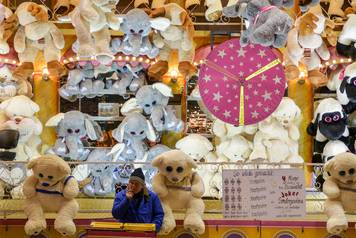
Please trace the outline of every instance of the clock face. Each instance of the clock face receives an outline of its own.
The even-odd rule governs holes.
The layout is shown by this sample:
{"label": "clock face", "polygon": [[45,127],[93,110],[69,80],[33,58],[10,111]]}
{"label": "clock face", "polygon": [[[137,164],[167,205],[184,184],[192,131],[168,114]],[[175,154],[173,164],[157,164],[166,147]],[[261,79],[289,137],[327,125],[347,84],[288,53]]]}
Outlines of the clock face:
{"label": "clock face", "polygon": [[257,45],[251,44],[245,47],[241,47],[238,39],[232,39],[217,46],[209,55],[200,70],[198,83],[201,97],[208,110],[216,117],[225,122],[235,125],[248,125],[257,123],[268,117],[278,106],[284,95],[286,84],[283,66],[271,49]]}

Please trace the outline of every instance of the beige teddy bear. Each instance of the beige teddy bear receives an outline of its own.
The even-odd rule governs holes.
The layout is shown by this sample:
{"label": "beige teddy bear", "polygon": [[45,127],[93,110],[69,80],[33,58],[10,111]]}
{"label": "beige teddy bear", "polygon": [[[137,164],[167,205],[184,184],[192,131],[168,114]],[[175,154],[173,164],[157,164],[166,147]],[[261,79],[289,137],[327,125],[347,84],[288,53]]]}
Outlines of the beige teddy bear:
{"label": "beige teddy bear", "polygon": [[159,171],[154,177],[152,181],[152,185],[153,189],[157,194],[161,200],[165,215],[161,229],[159,234],[168,234],[174,229],[176,225],[172,210],[181,209],[185,209],[186,211],[184,222],[184,228],[194,233],[201,234],[205,233],[205,225],[202,219],[205,207],[203,200],[201,198],[205,192],[203,180],[197,173],[192,170],[198,167],[197,166],[193,159],[183,152],[179,150],[171,150],[160,155],[152,161],[152,166],[157,167]]}
{"label": "beige teddy bear", "polygon": [[25,232],[29,235],[38,235],[42,230],[46,229],[46,222],[44,214],[45,211],[52,212],[57,212],[57,216],[54,223],[54,228],[64,236],[72,236],[76,231],[76,227],[73,220],[79,208],[78,202],[74,199],[79,192],[78,183],[70,173],[71,171],[69,165],[62,159],[55,155],[44,155],[29,162],[27,167],[33,171],[33,175],[28,177],[27,178],[24,183],[23,192],[26,198],[25,202],[24,211],[28,219],[25,225]]}
{"label": "beige teddy bear", "polygon": [[328,217],[327,226],[328,232],[332,234],[339,234],[348,228],[348,223],[345,212],[356,212],[356,155],[348,152],[339,154],[325,164],[324,170],[328,175],[323,185],[323,192],[328,197],[325,203],[325,211]]}

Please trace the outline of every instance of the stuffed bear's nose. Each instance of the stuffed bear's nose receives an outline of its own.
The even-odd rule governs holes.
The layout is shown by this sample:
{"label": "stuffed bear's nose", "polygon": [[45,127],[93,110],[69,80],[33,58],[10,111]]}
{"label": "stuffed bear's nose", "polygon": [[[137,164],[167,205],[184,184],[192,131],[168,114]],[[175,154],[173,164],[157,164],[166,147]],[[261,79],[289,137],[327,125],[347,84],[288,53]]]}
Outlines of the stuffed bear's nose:
{"label": "stuffed bear's nose", "polygon": [[100,170],[96,170],[96,172],[100,173],[102,171]]}
{"label": "stuffed bear's nose", "polygon": [[42,186],[48,187],[49,185],[49,183],[44,183],[46,182],[42,183]]}
{"label": "stuffed bear's nose", "polygon": [[174,177],[172,179],[173,182],[178,182],[178,178]]}

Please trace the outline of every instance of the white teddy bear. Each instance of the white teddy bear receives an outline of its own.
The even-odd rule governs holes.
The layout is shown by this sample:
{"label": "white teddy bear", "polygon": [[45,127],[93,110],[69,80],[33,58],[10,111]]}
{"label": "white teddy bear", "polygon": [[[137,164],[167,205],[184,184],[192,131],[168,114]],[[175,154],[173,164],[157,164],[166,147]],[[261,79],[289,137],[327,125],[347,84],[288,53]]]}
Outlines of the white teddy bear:
{"label": "white teddy bear", "polygon": [[[197,134],[191,134],[179,140],[176,144],[176,148],[182,151],[194,159],[195,162],[218,162],[218,159],[213,151],[214,147],[210,141],[205,137],[201,135]],[[210,185],[211,180],[214,176],[218,169],[219,165],[208,165],[200,164],[197,170],[200,176],[203,178],[205,190],[204,197],[219,197],[219,191],[214,187]]]}
{"label": "white teddy bear", "polygon": [[235,126],[217,119],[213,122],[213,132],[215,136],[219,137],[220,141],[221,142],[225,140],[229,140],[230,139],[236,135],[242,135],[248,137],[253,137],[253,136],[257,131],[257,124],[251,125],[239,126]]}
{"label": "white teddy bear", "polygon": [[7,118],[7,122],[4,122],[4,126],[13,129],[18,130],[20,134],[18,145],[16,149],[17,154],[15,160],[20,161],[25,161],[39,155],[39,153],[37,149],[41,142],[39,135],[41,134],[42,130],[42,125],[40,121],[35,117],[35,113],[39,111],[40,109],[38,105],[26,96],[20,95],[3,101],[0,105],[0,108],[5,114]]}
{"label": "white teddy bear", "polygon": [[298,142],[300,135],[298,127],[301,115],[301,112],[299,108],[291,98],[284,97],[275,112],[268,118],[258,124],[259,131],[255,135],[253,143],[253,150],[250,156],[250,160],[262,160],[274,163],[286,162],[289,163],[303,163],[304,161],[302,157],[298,153]]}

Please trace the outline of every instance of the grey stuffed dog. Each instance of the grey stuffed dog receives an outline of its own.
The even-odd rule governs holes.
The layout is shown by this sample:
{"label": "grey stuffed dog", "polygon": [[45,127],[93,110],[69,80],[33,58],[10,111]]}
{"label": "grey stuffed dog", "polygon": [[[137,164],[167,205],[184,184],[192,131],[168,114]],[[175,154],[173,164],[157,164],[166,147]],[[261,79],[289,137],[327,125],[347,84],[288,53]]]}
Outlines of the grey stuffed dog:
{"label": "grey stuffed dog", "polygon": [[100,196],[105,196],[110,194],[114,192],[114,182],[113,177],[114,165],[105,163],[106,162],[112,162],[112,157],[106,154],[110,151],[106,149],[95,149],[90,153],[88,157],[87,162],[104,162],[102,163],[88,164],[89,174],[90,172],[89,178],[91,178],[91,182],[83,187],[83,191],[86,195],[91,197]]}
{"label": "grey stuffed dog", "polygon": [[183,130],[184,126],[183,121],[177,118],[173,110],[167,107],[169,98],[173,96],[172,91],[170,87],[162,83],[156,83],[152,85],[146,85],[142,87],[138,90],[136,94],[136,98],[128,100],[123,106],[121,112],[124,114],[132,110],[143,110],[146,115],[150,115],[150,118],[155,129],[160,132],[165,131],[174,131],[179,132]]}
{"label": "grey stuffed dog", "polygon": [[276,48],[282,47],[286,44],[288,32],[290,31],[293,25],[293,20],[287,13],[281,10],[277,6],[272,6],[268,0],[240,0],[235,5],[227,7],[223,9],[223,14],[228,17],[241,17],[248,21],[249,25],[247,29],[241,33],[240,42],[241,46],[245,46],[250,43],[255,44],[259,44],[266,47],[272,46]]}
{"label": "grey stuffed dog", "polygon": [[90,151],[84,148],[82,140],[87,136],[92,140],[99,140],[102,136],[102,132],[100,127],[97,122],[93,121],[88,117],[90,116],[79,111],[70,111],[65,113],[60,113],[54,116],[47,121],[46,126],[50,127],[57,126],[57,136],[58,138],[53,148],[51,148],[49,152],[53,153],[59,156],[64,158],[68,158],[72,160],[85,160],[87,157]]}
{"label": "grey stuffed dog", "polygon": [[114,53],[122,52],[126,55],[134,55],[132,56],[146,55],[150,58],[154,58],[159,54],[159,49],[150,42],[149,35],[152,29],[155,29],[164,31],[170,24],[170,20],[162,17],[158,18],[151,19],[144,10],[140,9],[132,9],[125,14],[122,18],[120,28],[124,33],[125,35],[122,41],[118,38],[113,39],[111,43],[111,47]]}

